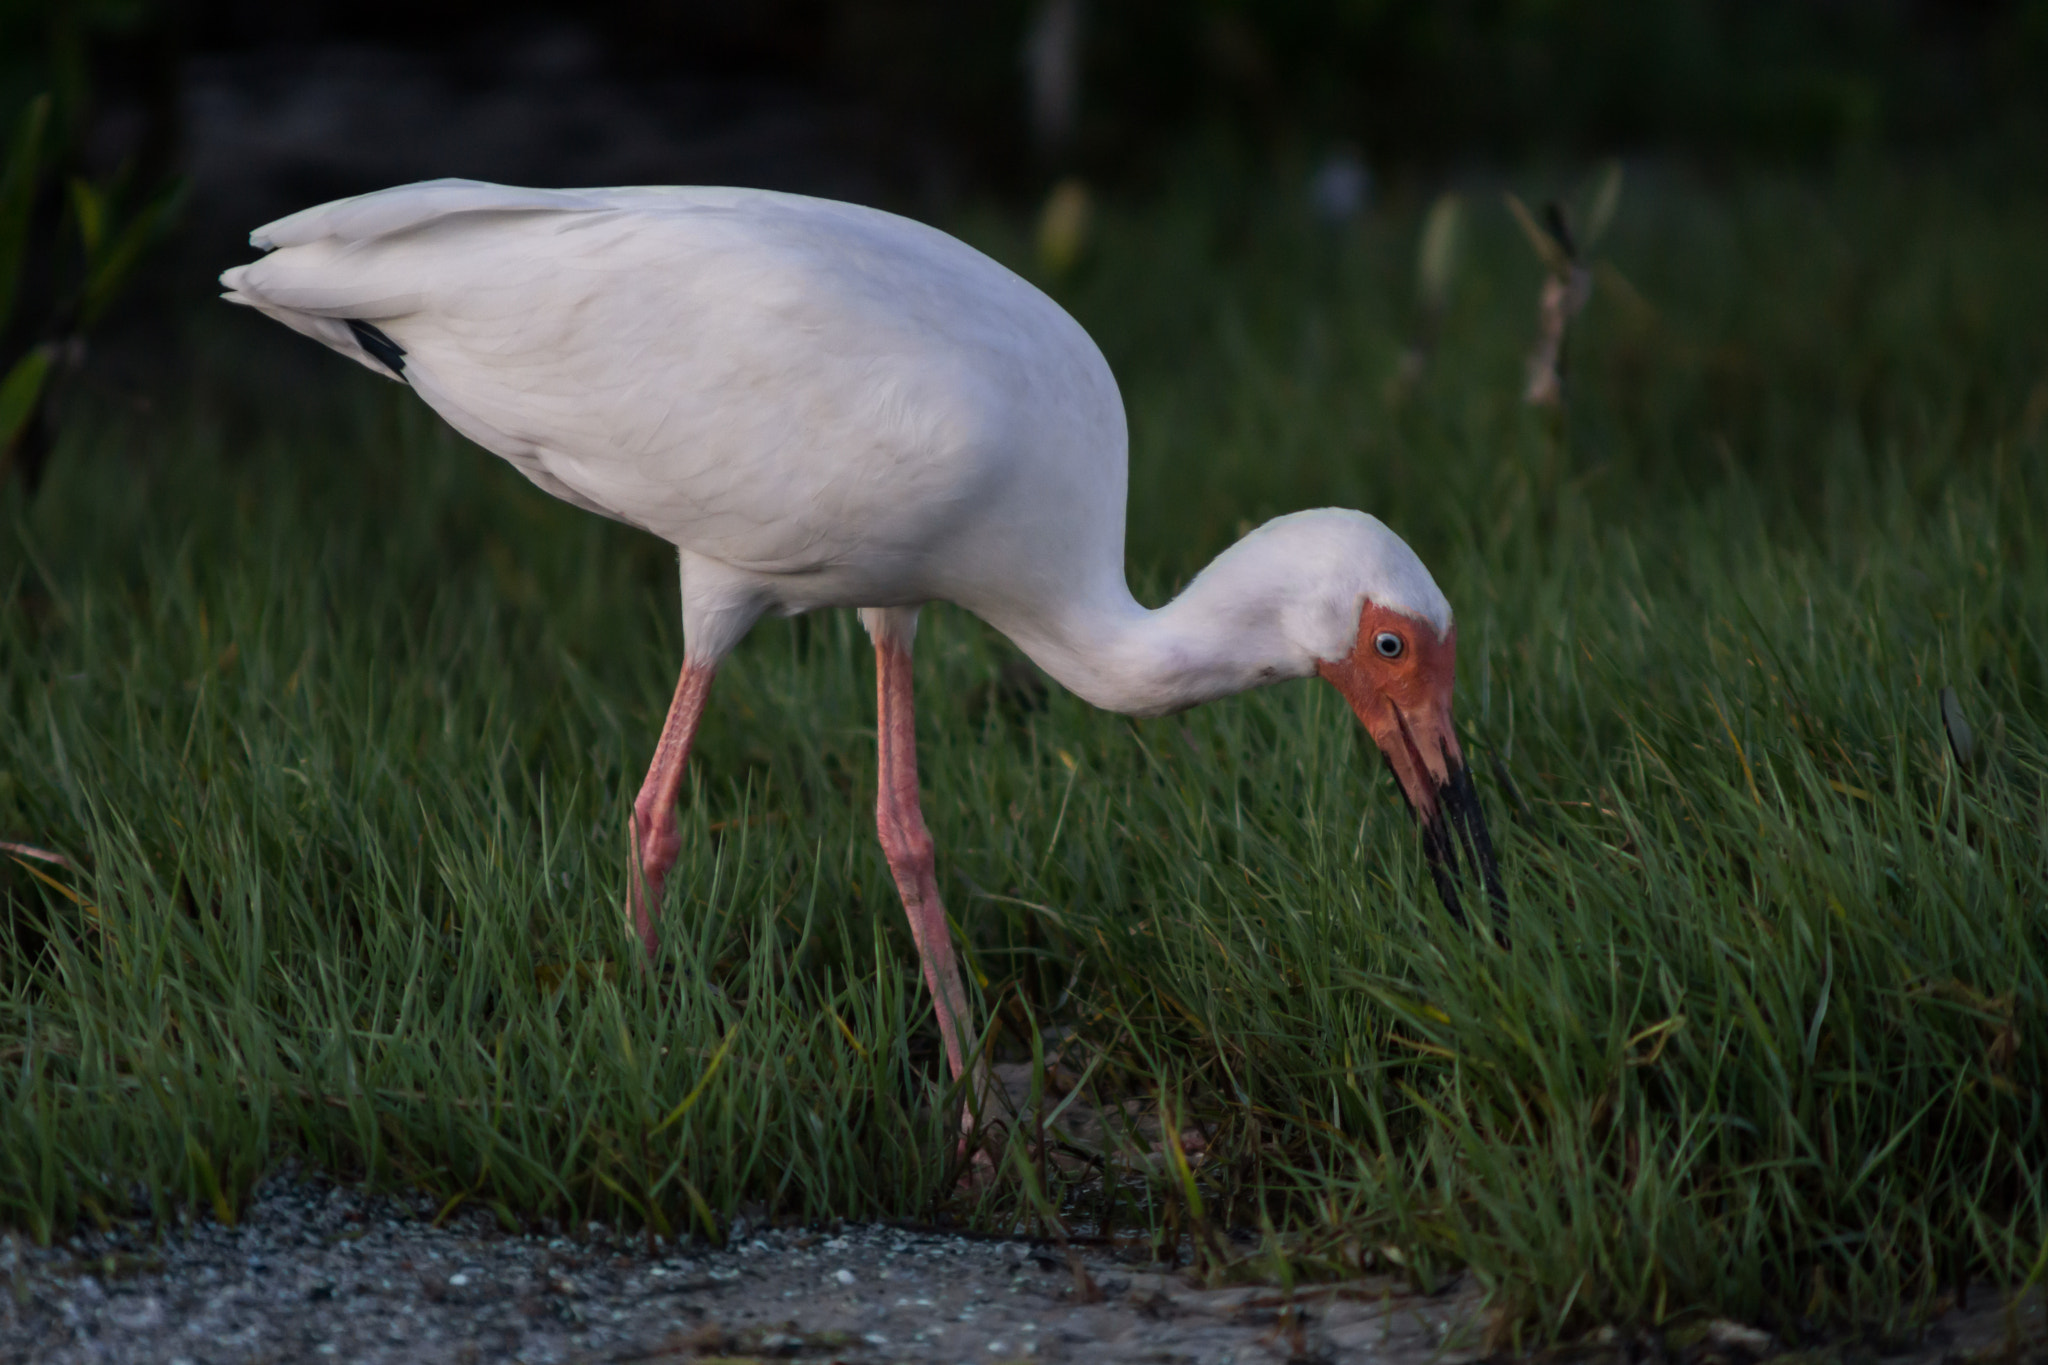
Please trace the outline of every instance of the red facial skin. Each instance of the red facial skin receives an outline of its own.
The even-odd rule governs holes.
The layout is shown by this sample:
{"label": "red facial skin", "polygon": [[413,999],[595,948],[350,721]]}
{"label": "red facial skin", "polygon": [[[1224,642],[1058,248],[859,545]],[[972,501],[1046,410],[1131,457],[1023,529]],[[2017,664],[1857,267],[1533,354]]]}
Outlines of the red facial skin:
{"label": "red facial skin", "polygon": [[[1340,691],[1389,760],[1414,810],[1425,824],[1435,824],[1438,813],[1437,791],[1454,767],[1463,768],[1463,759],[1453,730],[1451,705],[1457,635],[1454,625],[1440,640],[1430,623],[1367,601],[1362,609],[1354,648],[1346,658],[1319,662],[1317,671]],[[1399,657],[1388,659],[1379,653],[1374,640],[1382,632],[1391,632],[1403,641]]]}

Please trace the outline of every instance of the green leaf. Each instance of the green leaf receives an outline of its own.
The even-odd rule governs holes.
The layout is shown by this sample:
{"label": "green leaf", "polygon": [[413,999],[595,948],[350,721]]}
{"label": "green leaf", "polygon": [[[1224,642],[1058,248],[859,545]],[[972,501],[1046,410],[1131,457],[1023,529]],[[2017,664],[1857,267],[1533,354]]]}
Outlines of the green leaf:
{"label": "green leaf", "polygon": [[1568,273],[1571,263],[1569,253],[1551,232],[1539,224],[1534,216],[1520,199],[1511,192],[1504,196],[1507,206],[1545,268],[1553,274],[1563,275]]}
{"label": "green leaf", "polygon": [[46,383],[50,365],[50,350],[40,346],[31,350],[14,364],[0,384],[0,452],[10,449],[27,426],[36,409]]}
{"label": "green leaf", "polygon": [[38,183],[40,155],[52,102],[47,92],[30,100],[17,122],[4,166],[0,166],[0,328],[6,327],[16,298]]}
{"label": "green leaf", "polygon": [[1623,168],[1620,160],[1612,160],[1607,163],[1593,197],[1587,215],[1581,246],[1583,251],[1590,251],[1611,225],[1619,206],[1623,187]]}
{"label": "green leaf", "polygon": [[1447,304],[1457,269],[1462,233],[1462,198],[1453,191],[1438,196],[1427,213],[1418,250],[1418,287],[1424,306],[1434,311],[1441,311]]}
{"label": "green leaf", "polygon": [[82,178],[74,177],[70,183],[71,199],[81,241],[88,266],[98,258],[105,233],[108,199]]}
{"label": "green leaf", "polygon": [[111,244],[95,259],[89,254],[79,326],[87,330],[98,321],[115,300],[137,261],[148,246],[157,238],[182,207],[187,184],[179,182],[158,195],[118,232]]}

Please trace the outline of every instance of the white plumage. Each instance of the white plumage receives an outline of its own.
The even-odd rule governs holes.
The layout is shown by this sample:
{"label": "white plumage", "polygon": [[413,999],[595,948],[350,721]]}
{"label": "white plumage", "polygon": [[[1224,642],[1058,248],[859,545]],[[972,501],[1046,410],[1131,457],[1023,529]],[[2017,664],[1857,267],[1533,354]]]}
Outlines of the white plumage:
{"label": "white plumage", "polygon": [[[659,892],[669,805],[710,673],[762,613],[859,606],[883,657],[883,835],[913,918],[954,1063],[959,1004],[943,922],[918,906],[915,759],[887,760],[892,705],[908,717],[908,651],[919,603],[949,600],[980,616],[1081,697],[1114,710],[1153,715],[1269,682],[1321,673],[1338,683],[1389,754],[1411,800],[1447,850],[1436,796],[1470,790],[1449,724],[1452,611],[1419,559],[1375,518],[1328,508],[1278,518],[1229,549],[1168,606],[1150,611],[1133,600],[1123,574],[1127,442],[1121,400],[1106,362],[1079,324],[1028,282],[945,233],[874,209],[763,191],[697,188],[546,191],[446,180],[383,191],[295,213],[251,235],[270,255],[224,274],[229,301],[249,305],[413,388],[454,426],[555,495],[672,541],[680,550],[686,654],[683,682],[635,823],[645,882]],[[1406,652],[1374,651],[1391,624]],[[901,653],[900,699],[891,694],[890,652]],[[908,771],[908,812],[889,805]],[[648,909],[636,896],[636,916],[653,947]],[[1467,836],[1484,842],[1475,803]]]}

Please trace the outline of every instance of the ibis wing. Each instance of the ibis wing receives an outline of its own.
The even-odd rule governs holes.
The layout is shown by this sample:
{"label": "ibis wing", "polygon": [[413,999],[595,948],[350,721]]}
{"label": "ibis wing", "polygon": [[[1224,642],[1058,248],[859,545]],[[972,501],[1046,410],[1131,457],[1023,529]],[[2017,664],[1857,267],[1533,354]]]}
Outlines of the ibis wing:
{"label": "ibis wing", "polygon": [[507,459],[549,491],[732,563],[783,573],[835,566],[855,555],[919,554],[934,542],[932,523],[978,501],[1028,426],[1018,402],[1049,321],[1080,331],[1035,290],[962,244],[914,223],[850,206],[744,191],[605,191],[612,201],[563,209],[515,198],[506,206],[479,200],[468,187],[420,187],[418,206],[357,201],[287,219],[267,230],[280,249],[224,275],[232,301],[248,303],[388,376],[391,367],[364,344],[363,322],[403,353],[403,378],[463,433]]}

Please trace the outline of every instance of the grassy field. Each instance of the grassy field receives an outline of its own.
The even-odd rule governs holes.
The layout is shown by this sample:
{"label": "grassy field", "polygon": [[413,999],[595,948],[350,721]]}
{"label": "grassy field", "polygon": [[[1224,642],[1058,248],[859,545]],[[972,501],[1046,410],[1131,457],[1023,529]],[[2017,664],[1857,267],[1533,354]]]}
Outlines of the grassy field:
{"label": "grassy field", "polygon": [[[671,555],[641,535],[555,503],[447,431],[407,394],[250,317],[207,323],[222,348],[175,411],[80,422],[37,501],[0,489],[0,836],[62,850],[75,869],[0,859],[0,1218],[40,1237],[132,1207],[233,1215],[257,1175],[286,1154],[527,1218],[600,1219],[702,1234],[744,1205],[802,1218],[954,1216],[1043,1228],[1052,1209],[1107,1235],[1189,1240],[1206,1265],[1299,1275],[1401,1265],[1426,1280],[1463,1264],[1496,1291],[1521,1339],[1717,1311],[1799,1335],[1850,1321],[1898,1326],[1965,1283],[2041,1276],[2048,1194],[2048,200],[1936,173],[1862,169],[1815,181],[1640,176],[1629,188],[1571,352],[1569,415],[1528,411],[1518,399],[1540,268],[1490,189],[1470,198],[1466,249],[1433,358],[1416,384],[1394,382],[1419,322],[1414,267],[1421,206],[1397,200],[1360,227],[1328,231],[1264,186],[1219,187],[1105,215],[1090,257],[1053,290],[1103,342],[1132,415],[1132,581],[1153,602],[1264,516],[1325,503],[1373,510],[1424,554],[1460,615],[1459,712],[1514,901],[1511,948],[1456,930],[1429,891],[1412,822],[1335,692],[1300,682],[1168,719],[1134,722],[1017,686],[1011,647],[952,608],[928,611],[918,654],[925,807],[999,1056],[1018,1059],[1053,1025],[1102,1102],[1128,1097],[1208,1134],[1205,1157],[1007,1173],[978,1200],[953,1195],[945,1070],[898,902],[873,833],[873,663],[851,612],[761,626],[720,677],[689,786],[659,970],[638,971],[623,923],[625,820],[682,652]],[[1028,262],[1021,229],[990,216],[957,225],[1003,258]],[[1960,762],[1940,721],[1945,687],[1973,733]]]}

